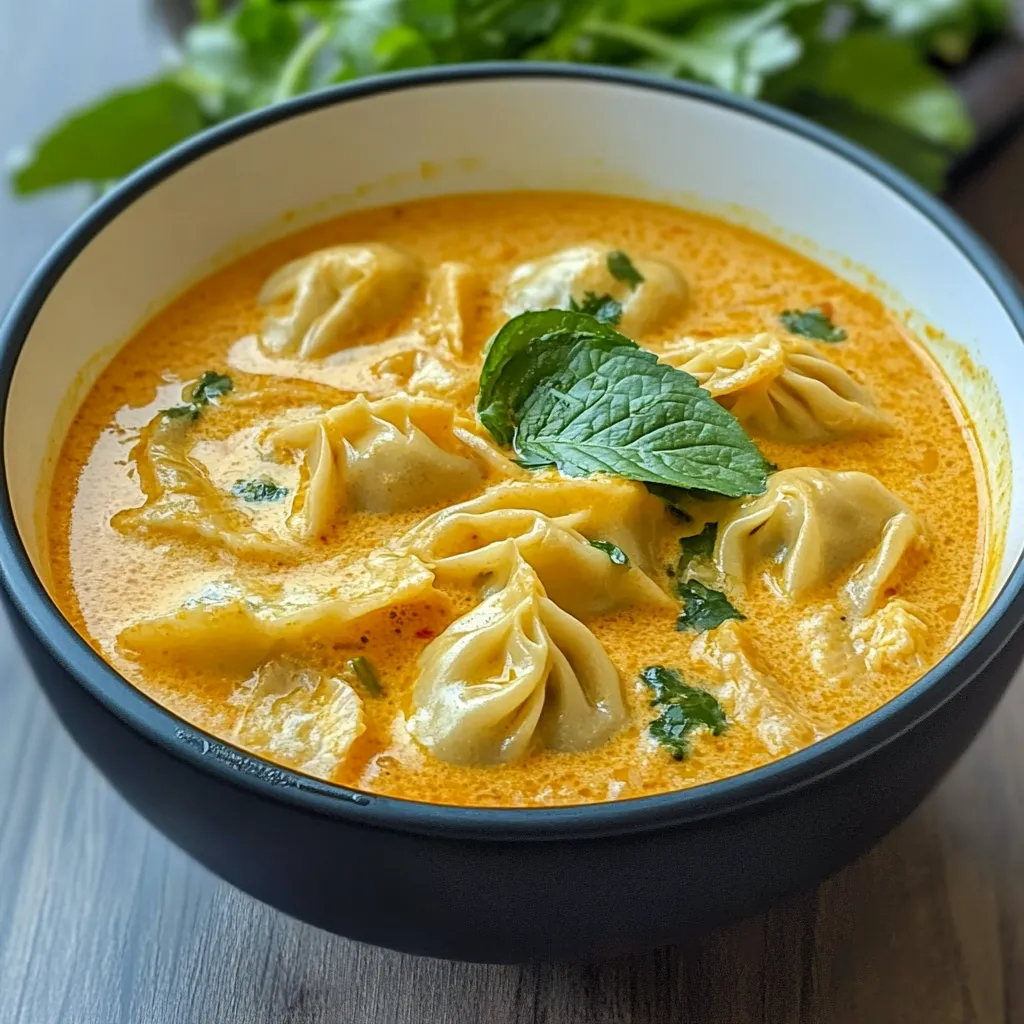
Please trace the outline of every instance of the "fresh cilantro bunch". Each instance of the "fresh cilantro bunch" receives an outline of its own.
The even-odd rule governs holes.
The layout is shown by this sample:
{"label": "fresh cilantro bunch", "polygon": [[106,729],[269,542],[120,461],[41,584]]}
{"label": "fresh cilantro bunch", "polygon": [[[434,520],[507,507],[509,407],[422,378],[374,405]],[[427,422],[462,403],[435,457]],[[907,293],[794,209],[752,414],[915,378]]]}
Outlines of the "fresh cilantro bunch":
{"label": "fresh cilantro bunch", "polygon": [[110,95],[74,113],[10,162],[13,191],[23,195],[80,181],[102,187],[210,124],[314,89],[388,71],[448,63],[503,59],[544,59],[615,65],[672,77],[694,79],[745,96],[760,97],[803,114],[872,148],[932,189],[939,189],[954,155],[971,143],[972,127],[964,106],[935,65],[965,60],[979,40],[1004,30],[1010,0],[770,0],[258,0],[196,0],[196,19],[184,38],[176,63],[151,82]]}

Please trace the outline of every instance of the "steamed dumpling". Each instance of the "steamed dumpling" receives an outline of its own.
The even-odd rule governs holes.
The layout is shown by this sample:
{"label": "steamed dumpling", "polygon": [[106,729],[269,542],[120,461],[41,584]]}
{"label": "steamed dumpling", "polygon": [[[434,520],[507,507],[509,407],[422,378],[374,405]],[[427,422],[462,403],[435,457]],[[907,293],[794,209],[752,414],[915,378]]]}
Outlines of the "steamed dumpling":
{"label": "steamed dumpling", "polygon": [[155,536],[202,540],[241,557],[282,558],[296,555],[296,547],[287,541],[266,535],[255,528],[251,517],[231,494],[216,488],[203,464],[189,453],[191,419],[187,416],[172,417],[162,413],[144,428],[132,455],[146,502],[142,507],[118,512],[110,522],[119,531]]}
{"label": "steamed dumpling", "polygon": [[406,534],[399,543],[399,549],[417,556],[436,573],[439,581],[467,585],[507,574],[508,540],[513,540],[519,555],[535,570],[549,597],[563,609],[580,618],[595,616],[624,605],[649,604],[673,607],[674,603],[658,584],[632,562],[627,566],[615,564],[606,552],[598,549],[576,527],[585,527],[587,512],[581,511],[554,518],[526,508],[495,508],[488,511],[472,511],[488,501],[486,497],[436,512]]}
{"label": "steamed dumpling", "polygon": [[810,719],[800,711],[777,680],[761,667],[740,622],[731,620],[713,630],[698,636],[691,648],[691,656],[704,673],[703,678],[714,695],[725,707],[728,717],[749,727],[768,751],[776,756],[792,752],[808,745],[818,739],[818,731]]}
{"label": "steamed dumpling", "polygon": [[720,523],[715,550],[715,565],[727,576],[741,580],[766,563],[781,593],[800,600],[839,575],[854,570],[842,590],[843,597],[859,613],[866,616],[875,606],[881,592],[906,554],[925,539],[923,526],[913,511],[874,477],[864,473],[834,471],[812,468],[795,468],[772,474],[764,495],[742,502],[729,518]]}
{"label": "steamed dumpling", "polygon": [[451,356],[460,357],[466,353],[468,335],[477,320],[479,304],[484,292],[484,283],[476,270],[467,264],[458,262],[444,262],[432,272],[427,291],[427,304],[429,315],[423,329],[430,341],[441,345]]}
{"label": "steamed dumpling", "polygon": [[408,728],[411,734],[441,760],[461,764],[493,764],[520,760],[536,749],[579,751],[597,746],[628,721],[618,673],[599,641],[587,628],[548,598],[534,570],[518,556],[512,543],[507,541],[510,572],[503,588],[451,625],[422,652]]}
{"label": "steamed dumpling", "polygon": [[922,669],[929,629],[927,613],[918,606],[899,598],[894,598],[872,615],[855,624],[851,632],[853,648],[869,670],[878,672],[887,669]]}
{"label": "steamed dumpling", "polygon": [[233,669],[249,669],[267,660],[278,648],[301,649],[302,645],[317,637],[338,641],[357,636],[361,623],[376,612],[421,601],[447,604],[433,586],[433,573],[413,557],[378,552],[332,575],[330,588],[286,584],[258,594],[228,580],[209,583],[171,612],[135,621],[120,632],[117,643],[124,651],[147,658],[165,658]]}
{"label": "steamed dumpling", "polygon": [[669,346],[659,358],[693,376],[753,435],[784,443],[812,444],[844,437],[886,432],[891,427],[888,419],[876,406],[870,392],[806,341],[794,340],[782,341],[770,333],[748,336],[730,336],[708,340],[684,339]]}
{"label": "steamed dumpling", "polygon": [[304,454],[304,479],[292,507],[300,533],[307,538],[321,534],[344,511],[359,510],[381,513],[402,511],[454,500],[479,487],[487,474],[517,475],[520,471],[491,445],[456,420],[450,406],[436,399],[399,395],[371,402],[361,395],[316,417],[275,430],[268,443],[277,450],[301,450]]}
{"label": "steamed dumpling", "polygon": [[317,251],[283,266],[268,278],[259,294],[259,302],[272,310],[263,324],[261,343],[268,352],[275,354],[295,354],[302,358],[321,357],[361,342],[361,335],[400,316],[422,286],[425,274],[422,264],[416,257],[388,245],[387,244],[344,245]]}
{"label": "steamed dumpling", "polygon": [[288,659],[277,659],[262,666],[228,697],[228,703],[242,710],[232,738],[246,748],[275,762],[323,779],[329,779],[348,752],[353,742],[365,729],[361,699],[351,686],[340,678],[328,677]]}
{"label": "steamed dumpling", "polygon": [[688,296],[687,282],[672,265],[657,259],[637,259],[632,262],[644,280],[635,286],[616,278],[609,269],[608,258],[615,248],[596,245],[586,245],[562,250],[540,260],[520,265],[511,274],[508,280],[504,305],[505,312],[511,317],[527,311],[570,307],[570,302],[582,303],[589,292],[599,296],[609,295],[622,305],[622,316],[617,326],[624,334],[633,337],[654,331],[683,310]]}

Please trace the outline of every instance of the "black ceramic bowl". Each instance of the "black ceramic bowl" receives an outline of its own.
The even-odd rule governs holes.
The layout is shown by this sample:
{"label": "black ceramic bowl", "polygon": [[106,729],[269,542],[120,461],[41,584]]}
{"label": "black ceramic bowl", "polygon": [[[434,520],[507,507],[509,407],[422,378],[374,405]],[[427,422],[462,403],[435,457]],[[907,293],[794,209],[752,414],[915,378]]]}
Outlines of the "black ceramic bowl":
{"label": "black ceramic bowl", "polygon": [[[227,881],[294,916],[356,939],[422,954],[488,962],[597,956],[661,944],[757,910],[790,891],[814,883],[874,843],[910,811],[967,746],[1003,692],[1022,654],[1024,502],[1010,478],[1023,479],[1024,411],[999,389],[1024,378],[1024,310],[1011,282],[987,251],[948,211],[880,162],[826,132],[777,111],[691,86],[590,69],[522,65],[443,69],[369,81],[303,98],[207,132],[146,167],[93,207],[55,247],[15,303],[3,326],[0,380],[6,484],[0,505],[0,565],[16,634],[57,714],[80,746],[129,802],[167,836]],[[165,300],[241,244],[344,209],[445,192],[523,187],[591,189],[695,204],[761,226],[857,278],[872,270],[907,307],[967,345],[976,364],[999,372],[966,376],[956,347],[934,343],[981,432],[989,463],[996,535],[1004,540],[988,610],[956,650],[901,696],[841,733],[767,767],[690,791],[600,805],[541,810],[458,809],[361,794],[284,770],[225,744],[178,719],[130,686],[79,638],[49,598],[36,501],[54,471],[54,446],[81,396],[120,342]]]}

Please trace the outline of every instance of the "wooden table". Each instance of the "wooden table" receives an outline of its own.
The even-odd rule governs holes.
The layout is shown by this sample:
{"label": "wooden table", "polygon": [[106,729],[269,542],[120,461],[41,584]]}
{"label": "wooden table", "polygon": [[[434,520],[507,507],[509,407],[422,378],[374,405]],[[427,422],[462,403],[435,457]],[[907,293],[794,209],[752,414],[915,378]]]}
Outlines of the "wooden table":
{"label": "wooden table", "polygon": [[[354,944],[295,922],[226,886],[193,863],[135,815],[73,747],[30,680],[0,621],[0,1024],[323,1024],[329,1022],[388,1024],[571,1024],[765,1021],[769,1024],[1024,1022],[1024,683],[1019,679],[970,753],[910,820],[866,857],[814,891],[687,948],[666,949],[600,965],[486,967],[422,960]],[[113,83],[143,76],[154,61],[154,42],[136,0],[71,3],[66,0],[0,0],[0,60],[6,97],[0,105],[0,150],[31,135],[66,107]],[[1024,132],[955,199],[956,204],[1024,278]],[[83,197],[66,195],[21,205],[0,198],[0,304],[5,304],[40,254],[78,210]]]}

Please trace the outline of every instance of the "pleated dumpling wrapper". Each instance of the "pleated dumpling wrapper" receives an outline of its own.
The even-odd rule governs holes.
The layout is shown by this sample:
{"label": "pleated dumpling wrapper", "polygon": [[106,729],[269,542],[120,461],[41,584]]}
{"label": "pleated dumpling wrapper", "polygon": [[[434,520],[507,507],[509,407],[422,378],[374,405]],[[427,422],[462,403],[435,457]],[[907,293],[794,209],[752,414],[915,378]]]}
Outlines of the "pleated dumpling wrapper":
{"label": "pleated dumpling wrapper", "polygon": [[371,243],[359,245],[345,245],[320,250],[295,260],[278,269],[266,280],[259,294],[259,303],[269,309],[260,336],[261,345],[269,354],[294,355],[304,359],[324,357],[344,348],[364,343],[364,335],[400,317],[424,286],[425,270],[419,258],[387,244]]}
{"label": "pleated dumpling wrapper", "polygon": [[504,563],[508,573],[503,585],[471,611],[454,622],[423,651],[413,695],[413,710],[408,723],[409,732],[439,759],[458,764],[492,764],[518,761],[536,750],[581,751],[597,746],[622,727],[628,719],[618,672],[599,641],[588,628],[549,599],[535,571],[520,556],[513,541],[506,541]]}
{"label": "pleated dumpling wrapper", "polygon": [[629,337],[636,337],[656,331],[682,311],[688,300],[687,281],[673,265],[658,259],[638,258],[635,262],[627,261],[633,273],[615,275],[616,261],[625,255],[611,248],[599,245],[585,245],[562,250],[539,260],[520,265],[510,274],[505,291],[504,310],[511,317],[530,310],[564,309],[585,305],[591,296],[598,299],[608,296],[621,306],[621,315],[616,328]]}
{"label": "pleated dumpling wrapper", "polygon": [[282,427],[271,434],[267,443],[278,452],[290,450],[303,452],[303,480],[292,507],[292,524],[304,538],[323,534],[339,515],[358,510],[387,514],[453,501],[480,487],[486,477],[523,476],[523,472],[454,413],[450,405],[437,399],[400,394],[370,402],[362,395],[308,419]]}
{"label": "pleated dumpling wrapper", "polygon": [[741,580],[760,567],[766,567],[780,592],[791,599],[802,599],[843,573],[852,573],[841,589],[842,598],[860,615],[868,615],[878,604],[881,593],[907,554],[926,542],[922,521],[904,502],[870,474],[853,471],[835,471],[806,467],[783,470],[770,476],[765,494],[742,502],[719,526],[714,558],[718,569],[728,577]]}
{"label": "pleated dumpling wrapper", "polygon": [[750,336],[740,335],[703,340],[688,338],[669,344],[658,358],[694,376],[753,436],[788,444],[813,444],[847,437],[886,433],[892,426],[887,416],[877,407],[869,390],[807,342],[796,340],[783,341],[768,332]]}
{"label": "pleated dumpling wrapper", "polygon": [[351,685],[339,678],[329,677],[288,658],[279,658],[264,664],[228,697],[228,704],[241,710],[232,738],[251,751],[310,775],[329,780],[348,752],[352,744],[365,729],[362,701]]}

